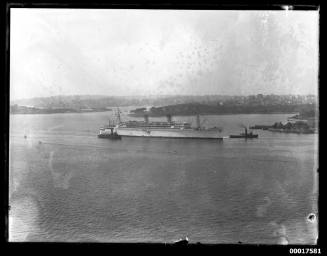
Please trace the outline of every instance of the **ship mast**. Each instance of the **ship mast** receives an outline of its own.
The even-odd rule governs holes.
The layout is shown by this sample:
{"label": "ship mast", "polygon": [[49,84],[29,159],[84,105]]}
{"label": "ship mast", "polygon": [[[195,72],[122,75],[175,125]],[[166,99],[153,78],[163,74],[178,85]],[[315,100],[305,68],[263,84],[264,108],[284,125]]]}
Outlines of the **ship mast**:
{"label": "ship mast", "polygon": [[117,108],[117,114],[118,124],[122,123],[121,122],[121,119],[120,112],[119,108]]}

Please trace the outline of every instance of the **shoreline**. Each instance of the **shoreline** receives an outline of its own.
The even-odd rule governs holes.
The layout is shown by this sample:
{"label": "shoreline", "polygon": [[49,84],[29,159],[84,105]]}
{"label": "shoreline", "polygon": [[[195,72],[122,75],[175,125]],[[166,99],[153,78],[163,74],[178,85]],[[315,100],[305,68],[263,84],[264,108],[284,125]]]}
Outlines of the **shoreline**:
{"label": "shoreline", "polygon": [[[250,113],[201,113],[198,115],[203,116],[213,116],[234,115],[268,115],[281,114],[285,114],[289,115],[299,113],[297,112],[279,112],[263,113],[257,112],[253,113],[254,112]],[[41,113],[36,112],[32,113],[8,113],[11,115],[35,115],[40,114],[44,115],[59,114],[69,114],[76,113],[74,114],[87,113],[97,113],[108,112],[112,112],[112,110],[105,110],[101,111],[83,111],[57,112],[45,113],[47,112]],[[137,114],[127,114],[128,116],[133,117],[139,118],[143,118],[145,114],[141,115]],[[190,114],[192,113],[186,114],[182,114],[178,113],[180,114],[172,114],[172,116],[193,116],[196,114]],[[156,118],[160,117],[166,117],[166,115],[149,115],[147,116]]]}
{"label": "shoreline", "polygon": [[112,110],[96,110],[92,111],[71,111],[59,112],[61,111],[55,112],[35,112],[25,113],[27,112],[19,113],[18,112],[14,113],[10,112],[10,115],[28,115],[45,114],[50,114],[48,115],[55,114],[66,114],[77,113],[75,114],[82,113],[95,113],[108,112],[112,112]]}
{"label": "shoreline", "polygon": [[[266,113],[268,112],[261,113],[263,112],[257,112],[245,113],[240,112],[238,113],[199,113],[200,116],[211,116],[230,115],[263,115],[268,114],[266,115],[275,114],[285,114],[289,115],[299,113],[297,112],[274,112]],[[143,113],[145,114],[128,114],[128,116],[132,117],[136,117],[140,118],[141,116],[143,119],[144,115],[148,115],[148,117],[166,117],[166,115],[159,115],[149,114]],[[177,113],[179,114],[170,114],[173,116],[195,116],[196,114],[189,113],[187,114],[183,114]]]}

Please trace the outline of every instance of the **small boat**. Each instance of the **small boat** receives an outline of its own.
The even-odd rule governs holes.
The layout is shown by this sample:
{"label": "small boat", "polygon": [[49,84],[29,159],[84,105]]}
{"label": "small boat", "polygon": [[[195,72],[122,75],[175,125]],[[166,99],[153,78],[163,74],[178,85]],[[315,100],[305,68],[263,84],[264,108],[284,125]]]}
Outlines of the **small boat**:
{"label": "small boat", "polygon": [[247,130],[247,128],[245,128],[245,133],[242,133],[238,135],[230,135],[230,138],[247,138],[245,139],[250,138],[258,138],[258,134],[254,134],[251,132],[248,133]]}
{"label": "small boat", "polygon": [[101,128],[100,129],[98,136],[98,138],[104,138],[116,140],[120,140],[121,139],[121,135],[120,135],[116,132],[114,131],[114,127],[110,126],[109,127],[105,127]]}

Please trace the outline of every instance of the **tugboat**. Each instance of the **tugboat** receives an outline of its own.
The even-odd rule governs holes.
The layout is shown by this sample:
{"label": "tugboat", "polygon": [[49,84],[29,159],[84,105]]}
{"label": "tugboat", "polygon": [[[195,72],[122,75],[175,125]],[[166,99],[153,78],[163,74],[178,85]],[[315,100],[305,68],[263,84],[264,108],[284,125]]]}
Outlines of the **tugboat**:
{"label": "tugboat", "polygon": [[100,128],[98,136],[98,138],[105,138],[115,140],[119,140],[121,139],[121,135],[118,134],[115,128],[116,128],[116,126],[110,119],[109,121],[109,125],[104,127]]}
{"label": "tugboat", "polygon": [[116,140],[118,139],[119,141],[121,138],[121,136],[117,134],[118,133],[114,131],[114,127],[110,126],[112,127],[106,127],[100,128],[99,135],[98,133],[98,138],[104,138]]}
{"label": "tugboat", "polygon": [[247,130],[247,128],[245,128],[245,133],[242,133],[238,135],[230,135],[230,138],[246,138],[244,139],[251,138],[258,138],[258,134],[254,134],[251,132],[248,133]]}

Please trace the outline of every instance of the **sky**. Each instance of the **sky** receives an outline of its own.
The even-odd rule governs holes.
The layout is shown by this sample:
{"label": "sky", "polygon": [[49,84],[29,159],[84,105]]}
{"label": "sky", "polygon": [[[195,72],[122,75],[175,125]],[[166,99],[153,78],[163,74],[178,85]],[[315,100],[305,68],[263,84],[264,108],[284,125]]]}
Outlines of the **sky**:
{"label": "sky", "polygon": [[59,95],[96,95],[119,96],[152,95],[206,95],[211,94],[234,95],[267,94],[318,94],[319,33],[319,11],[243,11],[209,10],[167,10],[71,9],[19,9],[11,9],[10,36],[10,100],[37,97],[45,97]]}

